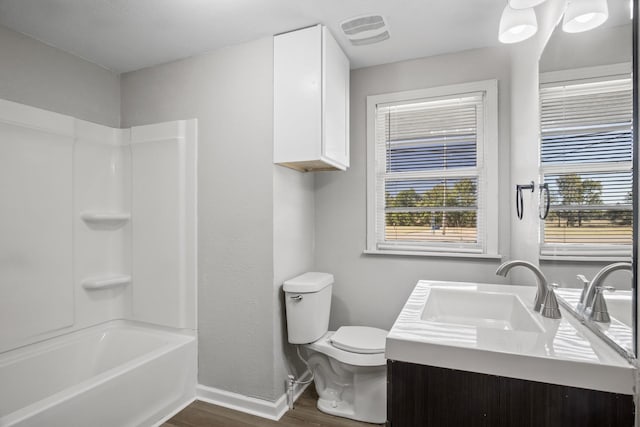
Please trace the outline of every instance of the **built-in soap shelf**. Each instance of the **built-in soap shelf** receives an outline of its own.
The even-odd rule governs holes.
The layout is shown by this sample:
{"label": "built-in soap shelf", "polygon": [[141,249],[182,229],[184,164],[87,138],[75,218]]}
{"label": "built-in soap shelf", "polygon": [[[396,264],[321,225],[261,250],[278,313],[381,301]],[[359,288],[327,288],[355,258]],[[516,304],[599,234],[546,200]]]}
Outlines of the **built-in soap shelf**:
{"label": "built-in soap shelf", "polygon": [[116,229],[125,225],[130,219],[130,214],[125,212],[82,212],[80,215],[81,219],[89,226],[93,228]]}
{"label": "built-in soap shelf", "polygon": [[131,276],[127,275],[107,275],[109,276],[104,276],[84,279],[82,283],[83,288],[87,290],[95,290],[108,289],[127,285],[131,283]]}

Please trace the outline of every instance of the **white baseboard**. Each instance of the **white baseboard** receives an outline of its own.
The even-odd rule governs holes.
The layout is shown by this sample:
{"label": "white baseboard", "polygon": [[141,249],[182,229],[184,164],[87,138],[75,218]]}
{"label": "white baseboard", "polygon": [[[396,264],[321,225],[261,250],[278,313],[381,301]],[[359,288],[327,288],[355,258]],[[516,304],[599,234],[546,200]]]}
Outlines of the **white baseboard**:
{"label": "white baseboard", "polygon": [[[196,399],[209,403],[235,410],[268,419],[278,421],[289,409],[286,393],[281,396],[274,402],[247,396],[240,394],[198,384],[196,388]],[[309,384],[301,385],[297,383],[294,387],[294,402],[299,397]],[[304,381],[309,378],[311,374],[308,370],[302,375],[301,380]]]}

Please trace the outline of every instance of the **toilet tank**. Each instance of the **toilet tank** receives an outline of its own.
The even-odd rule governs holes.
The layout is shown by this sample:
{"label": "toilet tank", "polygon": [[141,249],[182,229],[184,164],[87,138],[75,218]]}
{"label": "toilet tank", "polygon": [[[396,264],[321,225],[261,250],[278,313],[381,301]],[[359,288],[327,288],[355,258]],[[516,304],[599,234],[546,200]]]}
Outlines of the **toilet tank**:
{"label": "toilet tank", "polygon": [[296,344],[304,344],[314,342],[324,335],[328,330],[332,286],[334,279],[331,273],[309,272],[283,282],[283,288],[285,295],[285,300],[288,336],[289,343]]}

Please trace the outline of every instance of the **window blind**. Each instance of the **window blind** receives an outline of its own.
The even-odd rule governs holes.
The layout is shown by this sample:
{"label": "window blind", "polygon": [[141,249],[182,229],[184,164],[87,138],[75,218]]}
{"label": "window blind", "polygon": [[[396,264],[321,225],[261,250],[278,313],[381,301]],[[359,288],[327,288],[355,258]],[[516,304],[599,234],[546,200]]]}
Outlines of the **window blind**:
{"label": "window blind", "polygon": [[550,186],[550,206],[549,215],[542,225],[542,250],[563,248],[579,250],[608,247],[629,250],[632,243],[632,162],[633,150],[632,127],[632,84],[630,78],[619,78],[603,81],[584,83],[568,83],[542,88],[540,92],[541,110],[541,170],[544,181]]}
{"label": "window blind", "polygon": [[451,97],[378,105],[375,118],[376,170],[376,233],[378,249],[424,250],[425,245],[432,249],[455,247],[457,250],[474,252],[482,248],[483,222],[481,184],[482,179],[479,149],[482,145],[483,93],[473,93]]}

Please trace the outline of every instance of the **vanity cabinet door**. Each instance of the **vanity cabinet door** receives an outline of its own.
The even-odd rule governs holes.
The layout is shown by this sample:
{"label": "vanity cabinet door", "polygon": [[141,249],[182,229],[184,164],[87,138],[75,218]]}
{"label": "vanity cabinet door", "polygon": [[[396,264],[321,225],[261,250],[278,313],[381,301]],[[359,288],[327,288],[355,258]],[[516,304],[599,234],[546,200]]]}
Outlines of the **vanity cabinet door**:
{"label": "vanity cabinet door", "polygon": [[496,427],[501,425],[498,394],[500,377],[488,375],[471,375],[467,372],[437,368],[402,362],[388,361],[387,425],[394,427],[415,427],[419,426],[438,427]]}
{"label": "vanity cabinet door", "polygon": [[632,396],[578,388],[510,378],[500,377],[500,403],[503,420],[501,426],[537,427],[634,427],[634,408]]}
{"label": "vanity cabinet door", "polygon": [[634,427],[634,413],[633,396],[570,387],[449,369],[392,361],[388,361],[387,427],[414,427],[418,426],[441,427]]}

